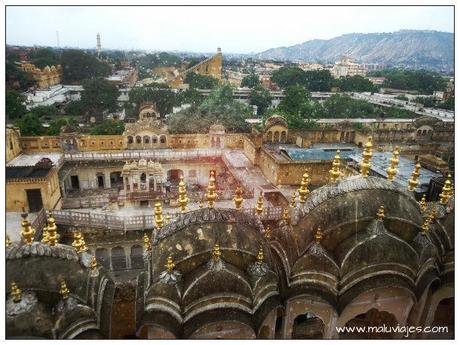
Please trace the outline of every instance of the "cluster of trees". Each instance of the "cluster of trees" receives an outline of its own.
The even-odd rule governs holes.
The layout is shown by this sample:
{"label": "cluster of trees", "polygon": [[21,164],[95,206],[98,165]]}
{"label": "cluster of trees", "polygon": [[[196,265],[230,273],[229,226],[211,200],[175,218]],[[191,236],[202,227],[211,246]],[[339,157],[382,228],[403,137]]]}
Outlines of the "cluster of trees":
{"label": "cluster of trees", "polygon": [[250,125],[244,121],[251,116],[251,111],[247,106],[239,102],[233,100],[233,89],[229,86],[216,87],[205,100],[200,104],[191,106],[191,107],[169,116],[167,120],[168,127],[170,132],[179,134],[190,133],[207,133],[211,125],[218,123],[223,125],[228,132],[250,132]]}
{"label": "cluster of trees", "polygon": [[152,76],[151,71],[154,67],[173,66],[179,67],[182,62],[181,58],[176,55],[164,52],[143,55],[132,60],[137,69],[139,74],[140,79],[148,78]]}
{"label": "cluster of trees", "polygon": [[62,53],[61,60],[61,64],[63,71],[63,83],[78,84],[83,82],[83,80],[94,78],[101,78],[109,76],[113,70],[110,65],[97,59],[96,57],[78,50],[66,50]]}
{"label": "cluster of trees", "polygon": [[260,86],[260,81],[258,75],[254,72],[253,72],[248,75],[244,77],[243,78],[241,82],[241,87],[255,88],[259,86]]}
{"label": "cluster of trees", "polygon": [[5,74],[6,86],[6,90],[25,90],[32,86],[34,82],[31,76],[19,69],[15,62],[20,61],[20,56],[16,53],[9,53],[6,56]]}
{"label": "cluster of trees", "polygon": [[195,89],[212,89],[218,86],[219,82],[218,80],[210,76],[204,76],[194,72],[188,72],[184,81],[187,85],[188,83],[190,88]]}
{"label": "cluster of trees", "polygon": [[388,69],[386,70],[370,72],[370,75],[378,77],[385,77],[386,80],[383,86],[385,87],[403,90],[415,90],[423,94],[433,94],[434,91],[445,90],[447,82],[440,74],[433,71],[423,70]]}
{"label": "cluster of trees", "polygon": [[290,86],[299,85],[304,87],[310,91],[329,92],[334,88],[347,92],[375,92],[377,89],[368,79],[361,76],[343,77],[334,80],[329,70],[321,70],[305,71],[298,67],[294,66],[284,66],[273,73],[272,80],[278,84],[282,88],[286,88]]}

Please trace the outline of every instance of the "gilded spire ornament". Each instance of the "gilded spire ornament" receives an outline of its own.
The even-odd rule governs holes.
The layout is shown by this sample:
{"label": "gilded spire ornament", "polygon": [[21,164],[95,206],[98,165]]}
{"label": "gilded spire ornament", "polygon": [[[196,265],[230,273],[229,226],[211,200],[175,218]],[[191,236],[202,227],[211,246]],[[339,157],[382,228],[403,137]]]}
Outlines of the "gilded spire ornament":
{"label": "gilded spire ornament", "polygon": [[28,214],[24,212],[21,216],[23,219],[21,223],[22,228],[21,233],[21,237],[22,243],[23,243],[27,245],[31,245],[34,239],[35,231],[36,230],[32,228],[30,223],[27,218]]}
{"label": "gilded spire ornament", "polygon": [[395,168],[398,166],[399,162],[399,157],[400,151],[398,146],[396,146],[393,152],[393,155],[390,161],[390,165],[386,170],[387,174],[387,178],[389,181],[393,181],[394,178],[398,172],[399,171]]}
{"label": "gilded spire ornament", "polygon": [[217,198],[216,188],[215,181],[214,171],[212,171],[209,179],[206,197],[207,197],[208,204],[208,208],[214,208],[214,203]]}
{"label": "gilded spire ornament", "polygon": [[384,206],[382,206],[384,205],[380,206],[378,211],[377,214],[376,214],[379,220],[383,220],[385,216],[384,210]]}
{"label": "gilded spire ornament", "polygon": [[166,268],[168,273],[172,273],[175,267],[175,264],[173,260],[172,256],[168,256],[166,266],[165,264],[165,268]]}
{"label": "gilded spire ornament", "polygon": [[365,144],[364,149],[362,155],[362,160],[360,164],[360,175],[364,177],[366,177],[369,175],[369,171],[371,166],[371,160],[373,152],[372,151],[373,146],[372,143],[372,137],[370,136],[369,135],[367,143]]}
{"label": "gilded spire ornament", "polygon": [[282,215],[283,222],[287,225],[291,224],[290,223],[290,217],[289,212],[287,208],[285,208],[283,212],[283,217]]}
{"label": "gilded spire ornament", "polygon": [[221,253],[219,244],[215,244],[213,248],[212,253],[214,259],[219,259],[221,257],[222,253]]}
{"label": "gilded spire ornament", "polygon": [[423,194],[421,200],[419,201],[419,205],[422,212],[425,211],[426,207],[426,196],[427,195]]}
{"label": "gilded spire ornament", "polygon": [[318,227],[316,231],[314,236],[316,244],[320,244],[323,237],[323,236],[322,232],[321,227]]}
{"label": "gilded spire ornament", "polygon": [[97,260],[95,256],[92,256],[90,263],[90,266],[89,264],[91,271],[92,271],[96,270],[98,263],[97,265]]}
{"label": "gilded spire ornament", "polygon": [[433,208],[428,217],[429,223],[432,224],[433,224],[436,219],[436,210]]}
{"label": "gilded spire ornament", "polygon": [[143,237],[144,250],[147,252],[150,252],[152,248],[149,236],[145,233]]}
{"label": "gilded spire ornament", "polygon": [[56,226],[54,217],[50,214],[48,218],[47,235],[48,233],[47,238],[48,244],[51,246],[55,246],[58,242],[60,236],[59,235],[57,232],[57,226]]}
{"label": "gilded spire ornament", "polygon": [[262,246],[259,249],[259,250],[256,258],[258,263],[262,263],[264,259],[264,252]]}
{"label": "gilded spire ornament", "polygon": [[65,280],[62,280],[60,284],[60,288],[59,292],[63,300],[64,300],[68,299],[70,291],[69,290],[67,287]]}
{"label": "gilded spire ornament", "polygon": [[421,164],[417,161],[417,163],[416,163],[413,171],[411,177],[408,182],[408,190],[412,192],[415,190],[419,183],[418,178],[420,175]]}
{"label": "gilded spire ornament", "polygon": [[292,198],[290,206],[291,208],[295,208],[297,204],[297,196],[296,191],[293,191],[292,196]]}
{"label": "gilded spire ornament", "polygon": [[303,174],[299,189],[298,190],[299,196],[299,200],[302,204],[306,202],[306,197],[309,192],[310,192],[308,189],[308,185],[310,181],[309,175],[307,170],[305,170],[304,174]]}
{"label": "gilded spire ornament", "polygon": [[186,186],[184,180],[184,178],[181,174],[180,178],[179,187],[179,195],[178,202],[180,206],[181,212],[181,213],[185,213],[187,211],[187,207],[188,199],[186,192]]}
{"label": "gilded spire ornament", "polygon": [[72,245],[75,249],[78,255],[79,254],[83,252],[86,252],[88,249],[85,243],[84,237],[80,231],[77,231],[73,233],[74,242],[73,240]]}
{"label": "gilded spire ornament", "polygon": [[268,223],[264,231],[264,237],[268,240],[270,240],[272,236],[272,232],[271,228],[269,224]]}
{"label": "gilded spire ornament", "polygon": [[171,216],[169,212],[168,212],[165,219],[166,224],[169,224],[171,221]]}
{"label": "gilded spire ornament", "polygon": [[10,247],[12,245],[12,241],[11,241],[9,236],[7,234],[6,236],[6,248]]}
{"label": "gilded spire ornament", "polygon": [[330,182],[334,183],[338,181],[341,175],[340,170],[340,164],[341,166],[340,157],[340,150],[338,150],[337,149],[336,154],[332,163],[332,168],[333,169],[329,170],[330,178]]}
{"label": "gilded spire ornament", "polygon": [[14,281],[13,283],[12,281],[11,286],[11,294],[13,298],[13,301],[16,303],[20,302],[22,298],[22,292]]}
{"label": "gilded spire ornament", "polygon": [[264,208],[264,201],[263,192],[261,191],[257,201],[256,209],[255,207],[256,214],[260,216],[263,212]]}
{"label": "gilded spire ornament", "polygon": [[162,213],[162,208],[161,201],[159,200],[157,200],[154,205],[154,209],[155,221],[157,228],[160,229],[162,228],[164,223],[164,219]]}
{"label": "gilded spire ornament", "polygon": [[430,222],[428,218],[426,218],[421,228],[422,229],[422,233],[423,235],[427,235],[429,231],[429,226]]}
{"label": "gilded spire ornament", "polygon": [[49,244],[49,240],[48,238],[49,234],[48,231],[48,227],[46,226],[44,226],[42,232],[42,237],[41,242],[45,244]]}
{"label": "gilded spire ornament", "polygon": [[449,199],[453,193],[452,194],[452,189],[451,185],[452,185],[450,178],[451,180],[451,174],[449,173],[447,178],[444,183],[444,185],[442,191],[439,196],[441,205],[447,205]]}
{"label": "gilded spire ornament", "polygon": [[236,209],[241,209],[241,208],[243,201],[243,194],[242,190],[240,186],[238,186],[235,191],[235,194],[233,199],[235,206]]}

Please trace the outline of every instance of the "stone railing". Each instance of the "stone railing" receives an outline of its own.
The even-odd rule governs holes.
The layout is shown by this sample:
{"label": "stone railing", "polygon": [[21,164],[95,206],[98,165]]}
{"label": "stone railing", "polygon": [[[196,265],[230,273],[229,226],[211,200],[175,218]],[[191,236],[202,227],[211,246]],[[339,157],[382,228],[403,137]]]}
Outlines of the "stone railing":
{"label": "stone railing", "polygon": [[[155,228],[155,222],[153,212],[147,215],[125,216],[120,216],[109,214],[90,212],[84,212],[65,210],[54,210],[53,215],[58,225],[63,225],[78,228],[86,227],[87,228],[97,228],[113,230],[121,230],[125,231],[134,230],[143,230]],[[272,220],[280,220],[282,216],[282,207],[269,207],[265,208],[260,219],[265,221]],[[241,210],[246,215],[256,217],[255,209],[251,208],[245,208]],[[170,213],[172,221],[181,213]]]}

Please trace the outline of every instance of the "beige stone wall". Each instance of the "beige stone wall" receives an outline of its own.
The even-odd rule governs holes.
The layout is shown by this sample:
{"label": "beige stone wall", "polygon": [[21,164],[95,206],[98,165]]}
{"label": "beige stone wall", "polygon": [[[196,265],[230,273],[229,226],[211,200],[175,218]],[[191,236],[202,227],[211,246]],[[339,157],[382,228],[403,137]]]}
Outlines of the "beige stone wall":
{"label": "beige stone wall", "polygon": [[32,136],[28,137],[21,137],[20,139],[22,151],[26,153],[47,152],[61,152],[62,150],[60,143],[60,137],[56,136],[44,136],[40,137],[36,136]]}
{"label": "beige stone wall", "polygon": [[7,128],[6,131],[6,162],[10,161],[20,154],[22,150],[21,148],[20,135],[19,130],[15,128]]}
{"label": "beige stone wall", "polygon": [[6,212],[21,212],[23,207],[29,212],[29,208],[26,190],[31,189],[40,189],[44,208],[49,209],[59,209],[60,207],[61,196],[57,171],[53,168],[47,176],[46,178],[34,179],[8,180],[6,184]]}
{"label": "beige stone wall", "polygon": [[78,138],[77,141],[79,151],[102,151],[109,150],[109,151],[126,149],[126,144],[125,137],[121,135],[85,135]]}

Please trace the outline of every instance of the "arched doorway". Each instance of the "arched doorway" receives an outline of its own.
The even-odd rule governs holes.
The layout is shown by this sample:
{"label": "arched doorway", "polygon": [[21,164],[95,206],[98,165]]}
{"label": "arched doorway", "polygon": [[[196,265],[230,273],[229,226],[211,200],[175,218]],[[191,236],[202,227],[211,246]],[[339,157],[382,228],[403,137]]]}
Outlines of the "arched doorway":
{"label": "arched doorway", "polygon": [[140,269],[144,268],[143,254],[143,250],[142,246],[138,245],[135,245],[131,247],[131,254],[130,252],[131,260],[131,267],[134,269]]}
{"label": "arched doorway", "polygon": [[293,328],[292,339],[322,339],[324,332],[324,323],[316,314],[307,312],[306,314],[299,315],[294,319]]}
{"label": "arched doorway", "polygon": [[124,249],[123,247],[115,247],[113,248],[112,249],[112,264],[113,270],[123,270],[127,268],[126,263],[126,258],[125,254]]}
{"label": "arched doorway", "polygon": [[180,176],[184,176],[184,174],[182,170],[180,169],[172,169],[167,171],[167,178],[171,183],[172,184],[178,184],[179,182]]}
{"label": "arched doorway", "polygon": [[[396,339],[400,337],[401,333],[392,332],[378,331],[379,328],[383,328],[385,324],[386,329],[391,331],[391,327],[397,327],[398,322],[395,316],[388,312],[379,310],[375,308],[373,308],[364,313],[357,315],[346,323],[344,327],[349,327],[349,329],[355,329],[355,331],[345,332],[339,333],[339,339]],[[362,332],[353,327],[364,327]]]}
{"label": "arched doorway", "polygon": [[280,140],[280,134],[277,130],[276,132],[275,130],[273,140],[275,142],[279,142]]}
{"label": "arched doorway", "polygon": [[431,327],[447,327],[447,331],[442,331],[435,333],[428,333],[427,338],[432,339],[454,339],[454,308],[455,304],[454,301],[454,297],[450,297],[441,300],[438,305],[436,309]]}

